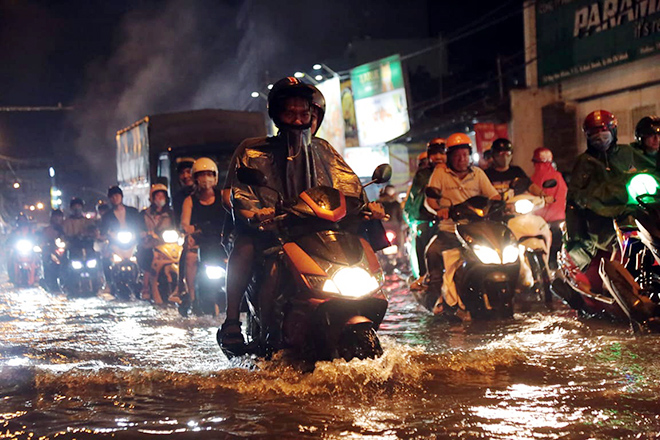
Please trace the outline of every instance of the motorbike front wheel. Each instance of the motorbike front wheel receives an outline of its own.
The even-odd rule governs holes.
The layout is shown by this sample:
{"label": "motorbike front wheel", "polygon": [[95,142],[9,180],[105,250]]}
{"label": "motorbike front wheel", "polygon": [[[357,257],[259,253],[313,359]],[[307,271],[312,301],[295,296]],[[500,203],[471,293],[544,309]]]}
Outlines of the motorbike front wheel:
{"label": "motorbike front wheel", "polygon": [[356,357],[361,360],[369,358],[376,358],[384,354],[378,337],[374,329],[370,326],[352,326],[345,329],[340,339],[338,346],[338,355],[348,361]]}
{"label": "motorbike front wheel", "polygon": [[547,303],[552,303],[552,293],[550,289],[551,280],[542,254],[537,252],[528,252],[527,257],[534,279],[534,284],[533,288],[539,296],[539,299]]}

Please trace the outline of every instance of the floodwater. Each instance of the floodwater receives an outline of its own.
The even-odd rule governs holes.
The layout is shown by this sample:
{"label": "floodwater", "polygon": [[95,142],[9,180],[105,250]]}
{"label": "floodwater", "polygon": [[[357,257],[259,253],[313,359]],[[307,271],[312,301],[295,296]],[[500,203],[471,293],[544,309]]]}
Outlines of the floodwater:
{"label": "floodwater", "polygon": [[417,306],[401,282],[389,282],[391,304],[380,334],[386,352],[379,360],[319,362],[313,372],[304,372],[291,362],[277,357],[270,362],[247,359],[228,361],[215,344],[215,330],[221,320],[209,318],[181,318],[173,308],[157,308],[145,302],[116,302],[101,298],[73,299],[49,294],[38,288],[17,290],[5,283],[0,289],[0,439],[143,439],[150,438],[195,439],[252,438],[393,439],[463,438],[527,439],[652,438],[660,437],[660,336],[632,334],[626,325],[580,320],[567,308],[518,314],[510,322],[452,325],[438,322]]}

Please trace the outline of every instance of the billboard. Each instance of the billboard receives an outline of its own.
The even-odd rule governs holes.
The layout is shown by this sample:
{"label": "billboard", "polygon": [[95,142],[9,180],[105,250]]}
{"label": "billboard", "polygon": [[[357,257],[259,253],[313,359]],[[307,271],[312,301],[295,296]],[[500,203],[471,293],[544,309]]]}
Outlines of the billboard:
{"label": "billboard", "polygon": [[350,75],[357,125],[359,142],[361,146],[368,146],[380,144],[396,138],[404,134],[410,129],[404,80],[401,62],[399,55],[394,55],[375,62],[362,65],[351,70]]}
{"label": "billboard", "polygon": [[316,85],[324,96],[326,104],[326,109],[324,118],[320,128],[316,136],[326,140],[342,155],[346,145],[344,124],[340,83],[339,77],[335,77],[327,80]]}
{"label": "billboard", "polygon": [[508,128],[507,124],[481,123],[475,123],[474,127],[476,142],[477,152],[481,153],[491,148],[493,141],[499,138],[503,138],[508,139]]}
{"label": "billboard", "polygon": [[538,0],[536,4],[536,28],[539,84],[544,85],[577,75],[632,61],[647,56],[660,53],[660,0]]}

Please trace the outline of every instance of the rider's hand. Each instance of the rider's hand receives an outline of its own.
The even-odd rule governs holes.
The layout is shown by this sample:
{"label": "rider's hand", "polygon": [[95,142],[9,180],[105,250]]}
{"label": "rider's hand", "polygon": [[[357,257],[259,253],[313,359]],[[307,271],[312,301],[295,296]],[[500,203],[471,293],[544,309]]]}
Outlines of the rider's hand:
{"label": "rider's hand", "polygon": [[436,211],[436,217],[441,220],[444,220],[449,218],[449,208],[441,208]]}
{"label": "rider's hand", "polygon": [[385,218],[386,214],[383,207],[381,203],[375,202],[371,202],[367,204],[367,209],[371,212],[371,216],[366,216],[367,219],[377,220],[381,220]]}
{"label": "rider's hand", "polygon": [[257,220],[262,221],[269,220],[267,219],[272,219],[275,215],[275,209],[271,207],[266,207],[268,208],[263,208],[255,210],[254,212],[254,216]]}
{"label": "rider's hand", "polygon": [[543,198],[546,204],[551,204],[555,202],[556,201],[554,197],[550,195],[543,195]]}

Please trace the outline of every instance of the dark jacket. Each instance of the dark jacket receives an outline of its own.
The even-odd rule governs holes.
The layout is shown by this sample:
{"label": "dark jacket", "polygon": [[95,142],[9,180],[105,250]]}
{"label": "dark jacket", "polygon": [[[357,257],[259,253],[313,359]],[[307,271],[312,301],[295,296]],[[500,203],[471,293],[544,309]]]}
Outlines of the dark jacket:
{"label": "dark jacket", "polygon": [[[124,205],[126,212],[125,220],[127,229],[137,232],[143,229],[142,225],[143,223],[142,218],[136,208]],[[103,235],[107,234],[109,230],[118,231],[120,228],[119,219],[115,216],[114,209],[107,212],[103,217],[101,223],[101,232]]]}

